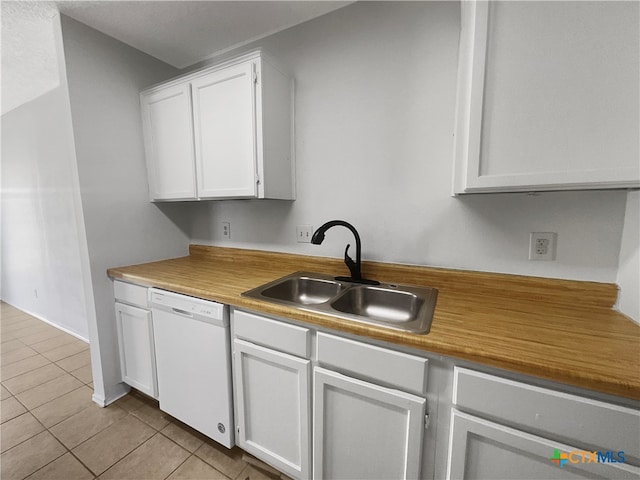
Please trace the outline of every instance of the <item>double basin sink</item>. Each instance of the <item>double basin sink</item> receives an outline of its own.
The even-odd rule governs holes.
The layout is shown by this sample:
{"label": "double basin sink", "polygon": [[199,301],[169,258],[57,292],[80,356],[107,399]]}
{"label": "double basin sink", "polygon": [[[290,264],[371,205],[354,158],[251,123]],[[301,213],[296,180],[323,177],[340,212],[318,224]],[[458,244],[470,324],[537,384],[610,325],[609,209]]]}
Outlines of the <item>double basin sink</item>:
{"label": "double basin sink", "polygon": [[431,325],[437,297],[437,290],[433,288],[394,284],[367,285],[340,280],[324,274],[304,272],[297,272],[243,293],[243,296],[294,307],[301,310],[330,315],[336,317],[390,328],[413,333],[428,333]]}

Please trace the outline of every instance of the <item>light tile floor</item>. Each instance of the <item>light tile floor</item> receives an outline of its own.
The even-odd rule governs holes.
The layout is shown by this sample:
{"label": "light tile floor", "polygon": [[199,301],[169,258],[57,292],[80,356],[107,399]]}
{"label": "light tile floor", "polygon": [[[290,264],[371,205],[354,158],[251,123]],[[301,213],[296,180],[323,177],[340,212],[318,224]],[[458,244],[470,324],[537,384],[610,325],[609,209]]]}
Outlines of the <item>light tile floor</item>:
{"label": "light tile floor", "polygon": [[229,450],[208,439],[159,410],[156,402],[139,394],[131,393],[106,408],[101,408],[91,401],[92,381],[88,344],[5,303],[0,303],[0,415],[0,479],[5,480],[33,480],[134,479],[138,480],[169,479],[269,480],[271,477],[244,461],[242,450],[236,448]]}

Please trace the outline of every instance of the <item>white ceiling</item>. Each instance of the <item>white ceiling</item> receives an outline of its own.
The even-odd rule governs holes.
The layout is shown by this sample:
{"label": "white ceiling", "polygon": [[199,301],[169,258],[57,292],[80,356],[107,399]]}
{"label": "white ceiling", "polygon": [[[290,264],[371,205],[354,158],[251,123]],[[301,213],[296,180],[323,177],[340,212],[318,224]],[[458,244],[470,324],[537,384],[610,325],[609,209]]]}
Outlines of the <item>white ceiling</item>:
{"label": "white ceiling", "polygon": [[58,11],[178,68],[183,68],[211,57],[353,3],[349,1],[249,1],[244,0],[226,1],[107,1],[85,0],[45,2],[35,1],[1,1],[2,30],[1,44],[2,54],[2,114],[25,102],[33,99],[58,85],[58,77],[52,19]]}
{"label": "white ceiling", "polygon": [[56,57],[52,19],[58,13],[55,5],[49,2],[11,2],[3,0],[0,6],[0,13],[2,17],[0,45],[1,51],[1,89],[2,95],[1,100],[2,114],[47,92],[59,84],[58,69]]}
{"label": "white ceiling", "polygon": [[61,12],[73,18],[178,68],[183,68],[222,52],[272,34],[342,7],[353,2],[337,1],[236,1],[55,1]]}

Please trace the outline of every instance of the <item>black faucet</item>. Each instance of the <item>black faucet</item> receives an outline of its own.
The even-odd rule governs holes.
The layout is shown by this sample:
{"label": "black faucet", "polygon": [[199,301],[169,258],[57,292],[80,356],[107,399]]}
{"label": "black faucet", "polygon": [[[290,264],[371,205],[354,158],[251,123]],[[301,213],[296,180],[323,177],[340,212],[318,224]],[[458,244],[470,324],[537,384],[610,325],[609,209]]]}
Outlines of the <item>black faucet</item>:
{"label": "black faucet", "polygon": [[357,283],[375,285],[379,285],[378,281],[366,279],[362,279],[361,268],[361,244],[360,237],[356,229],[350,223],[340,220],[332,220],[324,224],[315,231],[312,237],[311,242],[312,244],[319,245],[324,241],[326,231],[332,227],[337,226],[343,226],[349,229],[354,235],[356,242],[356,262],[347,254],[351,244],[347,244],[344,255],[344,260],[351,274],[351,277],[334,277],[337,280],[347,281]]}

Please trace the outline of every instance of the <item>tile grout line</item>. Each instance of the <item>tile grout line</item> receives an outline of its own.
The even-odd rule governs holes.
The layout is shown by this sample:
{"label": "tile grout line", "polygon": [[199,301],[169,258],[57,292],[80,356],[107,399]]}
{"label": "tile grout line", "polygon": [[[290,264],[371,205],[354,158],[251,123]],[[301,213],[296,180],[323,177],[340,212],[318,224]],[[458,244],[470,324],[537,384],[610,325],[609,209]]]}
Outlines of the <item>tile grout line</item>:
{"label": "tile grout line", "polygon": [[[154,437],[159,434],[177,444],[178,446],[191,454],[189,451],[164,435],[157,429],[142,419],[132,415],[132,412],[118,406],[121,409],[125,412],[127,416],[131,415],[141,421],[146,425],[153,429],[155,433],[147,439],[127,453],[99,474],[95,474],[93,470],[86,465],[81,459],[74,454],[73,449],[77,448],[90,440],[114,424],[112,424],[99,431],[87,438],[77,445],[70,449],[49,429],[56,426],[80,412],[70,416],[50,427],[45,429],[58,441],[64,446],[68,453],[69,453],[75,458],[96,478],[103,474],[115,465]],[[89,408],[93,408],[93,405],[81,410],[81,412]]]}
{"label": "tile grout line", "polygon": [[[67,447],[54,436],[49,430],[36,416],[32,414],[30,409],[29,409],[18,399],[14,397],[15,400],[23,406],[27,411],[20,415],[28,414],[30,415],[43,427],[43,431],[36,434],[26,439],[2,453],[3,456],[8,452],[39,435],[42,433],[48,433],[67,451],[68,451]],[[60,455],[56,457],[46,464],[25,476],[22,480],[27,478],[48,465],[61,457],[67,453],[65,452]]]}
{"label": "tile grout line", "polygon": [[[45,432],[52,436],[53,439],[63,447],[65,451],[60,455],[56,457],[49,462],[32,472],[25,477],[22,477],[25,479],[46,467],[68,453],[69,453],[92,475],[94,479],[97,478],[93,471],[78,458],[73,453],[50,429],[54,427],[66,419],[66,418],[55,424],[50,427],[46,427],[32,412],[32,409],[30,409],[14,395],[7,387],[3,385],[9,392],[11,397],[23,407],[26,411],[13,418],[16,418],[27,413],[35,419],[37,423],[41,425],[43,429],[43,431],[33,435],[3,452],[3,455],[8,452],[38,435]],[[88,386],[88,384],[79,379],[63,368],[58,365],[53,361],[44,356],[39,352],[36,352],[48,361],[48,363],[39,367],[23,372],[23,374],[29,373],[38,368],[45,367],[52,364],[57,366],[65,372],[82,383],[82,386],[69,392],[67,392],[57,397],[53,398],[41,405],[35,408],[42,406],[61,397],[62,396],[77,390],[85,386]],[[19,338],[13,338],[18,341],[23,345],[29,347]],[[57,361],[59,361],[81,352],[75,352],[77,353],[62,358]],[[38,385],[31,388],[36,388],[47,382],[45,381]],[[2,384],[9,379],[2,379]],[[20,375],[16,375],[9,378],[14,378]],[[62,334],[66,334],[66,332],[61,332]],[[32,390],[30,388],[24,391]]]}
{"label": "tile grout line", "polygon": [[[72,340],[66,343],[61,344],[51,348],[49,348],[46,350],[41,351],[35,350],[39,352],[37,353],[43,354],[49,352],[58,348],[73,344],[76,341],[80,342],[79,341],[78,339],[73,338]],[[58,337],[52,337],[41,342],[37,342],[32,345],[37,345],[38,343],[42,343],[56,338]],[[58,336],[62,337],[62,334]]]}
{"label": "tile grout line", "polygon": [[185,463],[190,459],[188,458],[194,457],[203,462],[218,472],[226,478],[230,478],[205,460],[195,455],[195,451],[199,449],[202,445],[206,443],[204,439],[202,444],[192,452],[181,445],[173,439],[169,437],[160,430],[158,430],[158,434],[159,434],[170,441],[189,453],[186,459],[171,472],[166,476],[164,480],[165,480],[170,476]]}
{"label": "tile grout line", "polygon": [[144,445],[155,437],[160,433],[159,431],[154,429],[155,431],[156,432],[147,439],[135,447],[134,448],[104,470],[100,475],[102,475],[107,472],[116,465],[134,452],[139,449]]}
{"label": "tile grout line", "polygon": [[[85,382],[81,379],[77,377],[70,371],[66,370],[55,363],[50,361],[49,364],[43,365],[37,368],[16,376],[10,378],[6,380],[11,380],[19,376],[31,373],[39,369],[47,367],[50,365],[54,365],[61,369],[63,372],[72,376],[76,379],[81,382],[83,386],[87,386],[93,390],[90,386],[91,383],[93,383],[93,379],[89,382]],[[61,375],[56,376],[58,377],[54,377],[49,380],[43,382],[28,389],[20,391],[16,394],[13,393],[6,384],[4,380],[0,381],[0,385],[1,385],[9,392],[11,396],[15,397],[25,392],[38,387],[50,381],[58,379]],[[48,401],[41,405],[40,406],[44,405],[50,401]],[[68,392],[62,395],[64,395],[72,392]],[[56,398],[49,400],[51,401]],[[78,390],[75,389],[71,391]],[[75,369],[74,371],[79,369]]]}
{"label": "tile grout line", "polygon": [[[22,402],[14,396],[14,399],[23,406],[27,411],[20,415],[24,415],[26,413],[30,414],[43,428],[44,430],[24,440],[18,444],[12,447],[2,454],[4,454],[40,434],[46,432],[50,434],[65,450],[62,454],[56,457],[49,462],[32,472],[22,479],[23,480],[43,469],[52,463],[56,461],[67,453],[70,453],[82,466],[86,468],[88,472],[93,476],[94,480],[98,476],[74,454],[50,429],[54,427],[63,421],[71,417],[68,417],[50,427],[46,427]],[[44,405],[50,402],[46,402]],[[90,409],[91,407],[85,407]],[[81,386],[77,389],[82,388]],[[56,400],[53,399],[49,401]]]}
{"label": "tile grout line", "polygon": [[[19,339],[19,337],[15,337],[16,334],[24,330],[30,329],[31,328],[38,327],[38,325],[32,325],[28,326],[16,329],[10,330],[4,333],[10,335],[15,339]],[[56,328],[57,327],[49,326],[52,328]],[[30,336],[28,335],[23,335],[26,336]],[[37,333],[39,332],[35,332],[33,333]]]}
{"label": "tile grout line", "polygon": [[[94,406],[87,406],[79,412],[77,412],[52,425],[47,427],[32,413],[32,409],[27,408],[8,388],[9,398],[13,397],[26,411],[13,418],[16,418],[27,413],[30,414],[43,429],[43,430],[7,450],[8,452],[38,435],[42,433],[47,432],[58,444],[62,445],[64,452],[24,477],[25,479],[42,470],[68,453],[84,467],[95,480],[99,477],[79,458],[73,453],[72,449],[68,448],[54,433],[51,429],[63,422],[83,411]],[[102,475],[125,458],[154,438],[159,434],[164,438],[176,445],[181,449],[188,453],[187,457],[166,476],[165,479],[169,477],[183,465],[193,456],[215,470],[219,474],[226,479],[233,480],[232,478],[223,473],[210,463],[184,447],[161,431],[169,424],[176,424],[169,419],[168,423],[159,429],[143,418],[139,417],[133,413],[141,407],[130,410],[117,406],[127,414],[133,416],[152,429],[154,433],[147,439],[125,454],[102,472],[99,474]],[[19,338],[14,338],[11,340],[17,340],[23,345],[35,351],[37,355],[41,356],[47,360],[47,364],[29,370],[18,375],[13,376],[8,379],[3,379],[1,383],[4,385],[4,381],[21,375],[30,373],[39,368],[46,367],[50,365],[55,365],[66,373],[79,381],[82,385],[79,387],[49,400],[41,405],[33,408],[35,409],[41,407],[79,389],[92,383],[93,379],[88,383],[75,376],[72,372],[87,366],[85,365],[73,370],[68,370],[57,364],[57,362],[78,354],[83,351],[74,353],[55,361],[51,360],[26,344]],[[107,428],[101,430],[74,447],[74,449],[93,438]],[[28,391],[56,379],[56,378],[44,382],[24,391]],[[158,407],[150,403],[144,402],[147,405],[160,411]],[[196,450],[205,444],[210,443],[206,440],[203,440],[199,447],[194,450]],[[241,470],[238,476],[247,468],[246,464]],[[63,335],[67,332],[61,332]]]}
{"label": "tile grout line", "polygon": [[[23,344],[24,346],[19,348],[28,348],[34,352],[34,355],[31,355],[27,357],[17,360],[12,361],[7,363],[3,361],[2,362],[3,366],[7,365],[11,365],[18,362],[35,356],[39,354],[40,353],[36,351],[31,348],[27,345]],[[6,353],[12,353],[10,352],[12,351],[8,352]],[[18,350],[20,349],[16,349],[14,350]]]}
{"label": "tile grout line", "polygon": [[[84,349],[79,352],[76,352],[61,358],[54,361],[50,359],[38,352],[37,354],[18,361],[19,362],[13,362],[9,365],[33,358],[37,356],[41,356],[51,364],[54,364],[60,368],[66,371],[65,372],[70,374],[70,372],[56,364],[60,361],[83,352],[88,349]],[[8,378],[2,378],[2,383],[12,378],[25,374],[42,367],[47,366],[46,364],[28,370],[19,374],[12,376]],[[27,346],[22,341],[23,345]],[[4,364],[1,366],[4,367]]]}
{"label": "tile grout line", "polygon": [[[98,479],[98,475],[96,475],[79,457],[74,454],[72,450],[67,449],[69,454],[74,458],[92,475],[94,479]],[[66,445],[65,448],[67,448]]]}
{"label": "tile grout line", "polygon": [[[33,371],[46,365],[40,365],[40,366],[33,368],[30,369],[26,371],[10,377],[2,379],[2,382]],[[29,360],[27,359],[32,358],[34,357],[30,357],[22,360]],[[49,360],[45,358],[47,357],[43,357],[51,363],[53,363]],[[43,356],[39,354],[37,354],[40,356]]]}
{"label": "tile grout line", "polygon": [[[160,435],[184,450],[189,454],[186,459],[166,476],[165,480],[171,475],[191,457],[196,458],[212,468],[226,478],[230,480],[235,480],[223,473],[210,463],[204,459],[196,455],[195,453],[188,450],[174,440],[163,433],[155,427],[141,418],[139,418],[123,408],[119,407],[129,415],[132,415],[154,430],[155,433],[150,437],[127,453],[99,474],[95,474],[93,470],[86,465],[80,458],[59,439],[51,429],[74,415],[68,417],[53,425],[47,427],[36,417],[31,412],[25,405],[16,398],[15,400],[23,406],[26,410],[22,415],[29,413],[43,427],[43,431],[32,436],[7,450],[3,454],[13,449],[40,434],[46,432],[50,434],[65,450],[62,454],[58,456],[28,475],[21,480],[23,480],[43,469],[63,456],[67,453],[69,453],[96,478],[103,474],[115,465],[156,436]],[[85,443],[109,427],[105,427],[105,429],[101,430],[74,447],[74,449]],[[246,469],[247,465],[245,465],[238,475],[238,476]],[[208,442],[205,439],[200,446]],[[93,407],[90,406],[80,411]]]}
{"label": "tile grout line", "polygon": [[[166,480],[176,471],[190,459],[194,454],[190,452],[186,459],[182,462],[173,470],[166,476],[165,476],[163,480]],[[165,438],[167,438],[166,435]]]}
{"label": "tile grout line", "polygon": [[[63,393],[52,398],[41,404],[37,405],[30,409],[23,404],[28,411],[31,411],[41,407],[53,401],[58,399],[63,396],[75,391],[87,385],[68,372],[64,372],[69,375],[75,380],[81,383],[82,385],[69,391]],[[30,391],[40,387],[48,383],[58,380],[59,376],[24,391],[19,393],[18,395],[22,395],[22,394]],[[13,396],[18,400],[16,395]]]}
{"label": "tile grout line", "polygon": [[[195,451],[196,452],[202,445],[207,443],[207,441],[203,440],[202,444],[192,452],[187,449],[165,434],[160,430],[158,430],[157,433],[177,445],[181,448],[189,453],[188,457],[170,473],[166,476],[164,480],[165,480],[170,476],[185,463],[190,459],[188,458],[194,457],[212,468],[226,478],[230,480],[233,480],[213,465],[202,458],[196,455]],[[241,470],[243,471],[246,466]],[[151,437],[148,441],[154,437]]]}
{"label": "tile grout line", "polygon": [[[78,447],[93,438],[100,433],[110,426],[110,425],[99,431],[89,437],[71,449],[66,446],[55,434],[52,430],[47,429],[54,438],[62,444],[68,452],[96,478],[98,478],[99,475],[95,474],[92,469],[87,466],[72,450]],[[52,428],[58,425],[64,421],[85,410],[89,408],[93,408],[93,406],[89,406],[77,413],[68,417],[52,426]]]}

